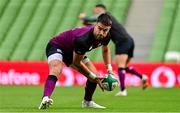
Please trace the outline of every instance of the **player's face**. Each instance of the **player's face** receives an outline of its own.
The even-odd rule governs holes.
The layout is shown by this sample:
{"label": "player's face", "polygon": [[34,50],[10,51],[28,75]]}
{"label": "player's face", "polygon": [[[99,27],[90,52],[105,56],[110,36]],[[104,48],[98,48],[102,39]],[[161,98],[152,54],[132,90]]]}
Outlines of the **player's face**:
{"label": "player's face", "polygon": [[99,7],[95,7],[94,9],[93,7],[93,13],[94,15],[98,15],[102,13],[105,13],[105,10],[103,8]]}
{"label": "player's face", "polygon": [[96,39],[100,40],[107,36],[108,33],[111,27],[112,26],[106,26],[99,22],[97,23],[96,23],[94,28],[94,32],[93,32]]}

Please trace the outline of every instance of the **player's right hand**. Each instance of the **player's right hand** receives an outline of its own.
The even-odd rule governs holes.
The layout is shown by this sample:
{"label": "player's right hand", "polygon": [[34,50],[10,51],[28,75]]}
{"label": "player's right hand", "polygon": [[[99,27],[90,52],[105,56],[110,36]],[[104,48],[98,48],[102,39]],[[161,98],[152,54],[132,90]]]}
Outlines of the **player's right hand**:
{"label": "player's right hand", "polygon": [[86,18],[86,13],[80,13],[79,16],[80,19],[84,18],[85,16]]}
{"label": "player's right hand", "polygon": [[96,77],[94,80],[99,86],[102,90],[103,92],[104,90],[104,84],[103,86],[102,81],[105,79],[101,77]]}

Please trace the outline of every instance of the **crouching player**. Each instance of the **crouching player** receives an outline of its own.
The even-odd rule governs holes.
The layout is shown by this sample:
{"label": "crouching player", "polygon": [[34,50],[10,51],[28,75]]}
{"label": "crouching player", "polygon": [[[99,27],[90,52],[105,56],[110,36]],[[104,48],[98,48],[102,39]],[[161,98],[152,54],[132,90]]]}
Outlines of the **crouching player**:
{"label": "crouching player", "polygon": [[[62,33],[61,33],[50,40],[46,48],[46,53],[48,60],[49,70],[50,70],[44,86],[44,91],[42,100],[40,104],[39,109],[45,109],[52,105],[53,101],[50,97],[51,97],[52,94],[55,87],[56,82],[58,79],[58,77],[61,73],[64,64],[71,67],[75,69],[84,75],[88,78],[86,83],[84,99],[82,102],[82,108],[90,107],[91,108],[104,108],[106,107],[96,104],[92,99],[92,97],[97,85],[98,84],[103,91],[104,87],[101,82],[103,78],[99,77],[99,73],[97,71],[95,67],[85,54],[85,53],[102,45],[102,51],[104,62],[107,66],[108,67],[110,67],[111,62],[110,55],[110,51],[108,45],[110,38],[109,31],[111,27],[112,23],[111,17],[108,13],[104,13],[99,16],[95,25],[78,28],[71,29]],[[108,72],[112,70],[109,68],[108,68]]]}

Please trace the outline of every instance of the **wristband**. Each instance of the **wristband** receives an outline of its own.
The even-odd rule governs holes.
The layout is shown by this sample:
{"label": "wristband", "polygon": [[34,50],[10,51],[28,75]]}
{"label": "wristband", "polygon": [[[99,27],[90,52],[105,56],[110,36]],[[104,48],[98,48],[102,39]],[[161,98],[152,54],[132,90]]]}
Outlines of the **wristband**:
{"label": "wristband", "polygon": [[107,64],[107,69],[108,71],[112,71],[112,68],[111,64]]}
{"label": "wristband", "polygon": [[96,77],[96,75],[92,72],[90,72],[89,75],[90,78],[94,80]]}

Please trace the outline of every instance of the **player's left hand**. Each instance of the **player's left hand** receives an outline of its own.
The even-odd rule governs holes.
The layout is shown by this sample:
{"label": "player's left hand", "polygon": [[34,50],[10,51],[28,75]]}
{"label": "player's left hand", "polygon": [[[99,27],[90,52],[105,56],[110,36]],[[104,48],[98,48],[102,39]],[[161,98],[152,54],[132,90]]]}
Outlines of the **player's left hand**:
{"label": "player's left hand", "polygon": [[102,77],[97,77],[96,76],[95,81],[99,86],[102,90],[103,92],[104,90],[104,84],[103,86],[102,81],[105,79]]}

